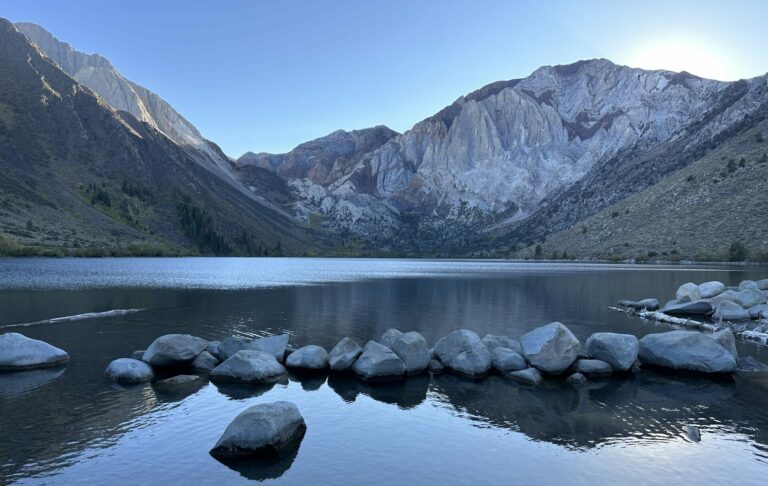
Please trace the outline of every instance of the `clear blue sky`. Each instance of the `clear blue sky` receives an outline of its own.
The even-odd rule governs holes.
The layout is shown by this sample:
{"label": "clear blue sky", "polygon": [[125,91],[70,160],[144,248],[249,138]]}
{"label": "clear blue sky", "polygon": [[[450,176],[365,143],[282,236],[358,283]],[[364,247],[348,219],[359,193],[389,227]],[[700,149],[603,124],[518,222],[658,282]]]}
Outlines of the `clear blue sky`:
{"label": "clear blue sky", "polygon": [[80,50],[103,54],[128,78],[158,93],[229,154],[237,157],[247,150],[280,152],[339,128],[350,129],[385,124],[401,132],[466,93],[493,81],[526,76],[541,65],[565,63],[603,56],[619,63],[651,68],[686,69],[701,76],[731,79],[756,76],[768,70],[768,1],[569,1],[371,0],[361,1],[151,0],[113,1],[101,0],[0,0],[0,15],[12,21],[34,21]]}

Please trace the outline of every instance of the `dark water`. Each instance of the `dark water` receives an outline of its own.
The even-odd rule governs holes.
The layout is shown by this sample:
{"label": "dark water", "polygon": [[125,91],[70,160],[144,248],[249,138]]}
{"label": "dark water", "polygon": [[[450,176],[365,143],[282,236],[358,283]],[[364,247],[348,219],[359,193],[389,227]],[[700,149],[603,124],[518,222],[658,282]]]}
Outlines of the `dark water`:
{"label": "dark water", "polygon": [[[583,340],[596,330],[642,334],[668,330],[606,309],[619,298],[670,297],[681,283],[717,279],[735,285],[744,278],[768,277],[768,268],[675,267],[390,260],[256,259],[185,259],[21,260],[0,260],[0,332],[17,331],[68,350],[73,361],[64,369],[0,375],[0,483],[41,484],[233,484],[259,479],[284,484],[619,484],[765,484],[768,467],[768,378],[744,374],[725,382],[641,372],[628,379],[607,379],[576,389],[554,380],[532,390],[494,375],[478,383],[452,376],[411,378],[401,383],[371,386],[341,376],[297,378],[270,388],[204,386],[183,395],[169,395],[149,384],[128,389],[111,385],[101,374],[109,361],[146,347],[158,334],[185,332],[216,340],[233,334],[251,337],[288,331],[295,345],[314,343],[330,348],[344,335],[363,343],[390,327],[420,331],[431,342],[457,328],[467,327],[483,333],[519,335],[538,325],[559,319]],[[233,470],[211,458],[207,453],[230,420],[247,406],[276,399],[296,402],[309,428],[297,453],[275,465]],[[10,325],[84,313],[133,308],[146,309],[129,315],[16,327]],[[768,353],[755,344],[739,343],[740,353],[768,361]],[[692,442],[684,431],[689,424],[701,428],[701,442]]]}

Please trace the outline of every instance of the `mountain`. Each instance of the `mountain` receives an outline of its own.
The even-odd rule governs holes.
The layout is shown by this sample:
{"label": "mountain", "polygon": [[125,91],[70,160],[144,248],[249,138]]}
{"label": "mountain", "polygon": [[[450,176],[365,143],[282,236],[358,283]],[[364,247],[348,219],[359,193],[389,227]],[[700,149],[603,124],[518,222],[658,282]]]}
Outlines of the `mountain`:
{"label": "mountain", "polygon": [[0,81],[0,249],[3,253],[88,254],[118,253],[153,254],[178,253],[244,254],[300,254],[317,249],[323,239],[273,207],[256,202],[247,190],[230,178],[216,177],[185,146],[179,145],[152,124],[126,111],[116,109],[93,91],[72,78],[5,19],[0,19],[0,65],[4,71]]}
{"label": "mountain", "polygon": [[700,158],[759,120],[767,98],[765,77],[731,83],[703,79],[684,72],[651,71],[616,65],[603,58],[566,65],[542,67],[526,78],[493,83],[467,95],[366,154],[345,169],[323,174],[321,183],[304,172],[279,171],[263,157],[261,166],[275,171],[293,188],[300,217],[318,220],[322,228],[366,239],[371,246],[414,255],[437,254],[508,256],[554,232],[561,231],[607,207],[654,184]]}

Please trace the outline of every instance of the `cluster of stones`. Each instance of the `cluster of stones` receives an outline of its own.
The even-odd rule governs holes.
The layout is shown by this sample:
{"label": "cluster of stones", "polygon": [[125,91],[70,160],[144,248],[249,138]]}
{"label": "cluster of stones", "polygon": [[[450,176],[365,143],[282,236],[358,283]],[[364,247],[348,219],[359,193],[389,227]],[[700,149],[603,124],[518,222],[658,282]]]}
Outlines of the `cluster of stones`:
{"label": "cluster of stones", "polygon": [[[677,290],[674,300],[669,301],[659,311],[673,317],[698,316],[710,316],[714,321],[741,322],[752,320],[768,320],[768,279],[757,281],[745,280],[740,283],[738,287],[727,287],[723,282],[713,281],[697,284],[691,282],[681,285]],[[619,305],[637,310],[657,311],[660,307],[657,299],[646,299],[639,301],[620,301]]]}

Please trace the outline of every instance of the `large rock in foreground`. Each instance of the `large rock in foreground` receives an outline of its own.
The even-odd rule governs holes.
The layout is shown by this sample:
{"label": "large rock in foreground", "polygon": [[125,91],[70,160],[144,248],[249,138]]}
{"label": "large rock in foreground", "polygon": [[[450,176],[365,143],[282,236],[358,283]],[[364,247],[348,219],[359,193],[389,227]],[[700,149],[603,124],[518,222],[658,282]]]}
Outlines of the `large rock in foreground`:
{"label": "large rock in foreground", "polygon": [[621,372],[629,371],[637,358],[639,349],[639,341],[634,335],[603,332],[594,334],[589,337],[586,342],[586,350],[587,354],[599,360],[605,361],[615,370]]}
{"label": "large rock in foreground", "polygon": [[298,409],[292,402],[282,402],[266,403],[253,406],[243,411],[231,422],[210,452],[212,456],[219,458],[227,458],[249,456],[255,456],[263,458],[272,458],[298,446],[306,431],[306,425]]}
{"label": "large rock in foreground", "polygon": [[539,327],[523,335],[521,339],[521,344],[524,356],[530,364],[539,370],[552,375],[560,374],[569,368],[578,357],[580,349],[580,342],[567,327],[557,321],[543,326]]}
{"label": "large rock in foreground", "polygon": [[715,340],[708,336],[698,332],[681,330],[647,335],[640,340],[639,359],[643,364],[652,366],[684,371],[707,373],[731,373],[736,371],[737,365],[733,355]]}
{"label": "large rock in foreground", "polygon": [[210,379],[226,382],[261,384],[266,384],[273,383],[280,380],[286,376],[287,372],[285,368],[270,354],[262,351],[252,350],[243,350],[238,352],[211,371],[210,375]]}
{"label": "large rock in foreground", "polygon": [[320,346],[316,345],[308,345],[300,348],[291,353],[286,360],[286,366],[290,368],[295,368],[309,370],[323,370],[328,368],[328,354],[326,350]]}
{"label": "large rock in foreground", "polygon": [[17,371],[59,366],[67,363],[70,359],[68,353],[43,341],[32,339],[18,333],[5,333],[0,336],[0,371]]}
{"label": "large rock in foreground", "polygon": [[345,371],[352,367],[352,366],[362,352],[362,348],[351,338],[345,337],[333,348],[329,354],[329,365],[332,370],[339,371]]}
{"label": "large rock in foreground", "polygon": [[400,357],[405,365],[407,374],[416,374],[424,371],[429,366],[430,356],[429,348],[425,339],[419,332],[411,331],[400,335],[390,347],[395,354]]}
{"label": "large rock in foreground", "polygon": [[450,370],[472,377],[479,377],[485,375],[491,367],[492,361],[490,353],[477,334],[469,330],[458,330],[437,341],[433,349],[435,356]]}
{"label": "large rock in foreground", "polygon": [[399,377],[405,374],[406,370],[405,364],[391,349],[384,345],[374,341],[369,341],[365,346],[361,354],[351,368],[357,375],[366,380],[370,380]]}
{"label": "large rock in foreground", "polygon": [[207,348],[208,342],[201,338],[184,334],[170,334],[156,338],[145,352],[143,360],[153,366],[162,367],[172,367],[185,365],[190,363],[203,351]]}
{"label": "large rock in foreground", "polygon": [[104,373],[107,378],[118,383],[125,384],[134,384],[141,383],[152,380],[154,376],[152,368],[145,362],[130,358],[119,358],[111,362],[106,369]]}

